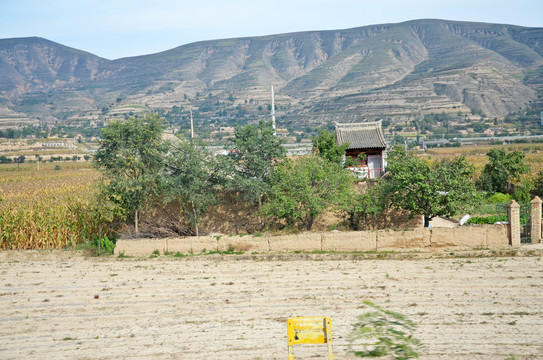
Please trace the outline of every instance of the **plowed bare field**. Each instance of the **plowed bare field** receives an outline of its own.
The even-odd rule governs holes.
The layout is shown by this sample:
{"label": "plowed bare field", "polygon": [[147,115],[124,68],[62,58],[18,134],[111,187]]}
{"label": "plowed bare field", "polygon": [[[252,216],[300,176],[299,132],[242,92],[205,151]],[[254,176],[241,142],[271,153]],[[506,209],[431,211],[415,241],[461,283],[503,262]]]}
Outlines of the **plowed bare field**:
{"label": "plowed bare field", "polygon": [[[0,252],[0,359],[287,359],[286,318],[293,316],[328,316],[332,318],[335,359],[355,359],[348,353],[346,338],[357,316],[367,311],[361,301],[369,300],[387,309],[402,313],[419,325],[415,335],[424,345],[420,353],[422,359],[543,359],[543,262],[540,257],[508,257],[399,260],[331,260],[324,256],[316,260],[250,260],[233,257],[204,256],[181,259],[160,257],[155,259],[85,258],[71,253],[43,252]],[[296,359],[327,359],[326,345],[298,345],[294,350]]]}

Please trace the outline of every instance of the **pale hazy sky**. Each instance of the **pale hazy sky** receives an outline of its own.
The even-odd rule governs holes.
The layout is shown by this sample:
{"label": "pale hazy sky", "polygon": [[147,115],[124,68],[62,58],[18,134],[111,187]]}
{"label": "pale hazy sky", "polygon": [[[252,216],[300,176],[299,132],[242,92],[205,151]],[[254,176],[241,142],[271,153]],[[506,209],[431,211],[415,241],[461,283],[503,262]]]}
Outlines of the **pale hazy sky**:
{"label": "pale hazy sky", "polygon": [[249,0],[177,0],[0,0],[0,38],[38,36],[109,59],[154,53],[197,41],[238,37],[266,35],[301,31],[343,29],[381,23],[393,23],[423,18],[500,23],[543,28],[543,0],[369,0],[281,0],[271,1]]}

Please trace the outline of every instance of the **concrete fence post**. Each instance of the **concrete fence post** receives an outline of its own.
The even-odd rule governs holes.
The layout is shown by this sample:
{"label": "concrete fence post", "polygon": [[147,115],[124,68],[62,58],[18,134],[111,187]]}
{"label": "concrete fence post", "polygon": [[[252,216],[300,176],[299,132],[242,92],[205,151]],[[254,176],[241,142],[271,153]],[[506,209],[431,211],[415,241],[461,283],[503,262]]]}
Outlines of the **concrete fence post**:
{"label": "concrete fence post", "polygon": [[542,236],[542,222],[541,224],[542,216],[542,201],[537,195],[531,202],[531,242],[532,244],[541,242]]}
{"label": "concrete fence post", "polygon": [[520,212],[520,206],[514,199],[508,206],[509,208],[508,214],[510,226],[510,245],[513,247],[521,247],[521,240],[520,233],[521,235]]}

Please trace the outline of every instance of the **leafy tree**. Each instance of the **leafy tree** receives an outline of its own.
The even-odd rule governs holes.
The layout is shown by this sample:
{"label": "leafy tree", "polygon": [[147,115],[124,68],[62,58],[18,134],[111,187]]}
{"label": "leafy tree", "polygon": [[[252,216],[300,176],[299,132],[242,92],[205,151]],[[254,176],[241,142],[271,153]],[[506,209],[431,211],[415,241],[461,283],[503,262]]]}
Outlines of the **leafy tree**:
{"label": "leafy tree", "polygon": [[[89,209],[93,215],[93,219],[98,227],[98,236],[97,241],[98,251],[101,251],[102,245],[111,243],[108,237],[110,233],[110,225],[115,219],[124,215],[124,209],[116,202],[112,201],[112,199],[103,196],[104,192],[105,180],[103,177],[100,181],[96,183],[97,191],[93,191],[95,197]],[[113,251],[106,246],[107,252],[113,252]]]}
{"label": "leafy tree", "polygon": [[275,161],[285,157],[286,150],[281,146],[281,141],[274,134],[271,122],[267,122],[260,121],[258,126],[252,125],[248,125],[241,127],[236,127],[235,133],[230,145],[231,155],[230,157],[233,162],[232,174],[230,185],[235,190],[241,191],[242,195],[245,200],[258,205],[259,210],[261,209],[264,197],[271,189],[268,179],[272,173]]}
{"label": "leafy tree", "polygon": [[489,128],[489,125],[486,124],[481,122],[474,122],[476,123],[472,123],[472,127],[475,133],[481,133],[485,130]]}
{"label": "leafy tree", "polygon": [[534,191],[535,195],[540,196],[538,197],[543,197],[543,170],[540,170],[536,176],[534,180]]}
{"label": "leafy tree", "polygon": [[313,145],[313,151],[319,156],[329,161],[340,164],[342,163],[342,160],[346,150],[349,146],[349,144],[345,143],[341,145],[337,145],[334,133],[326,129],[322,129],[318,131],[318,137],[311,136],[311,140]]}
{"label": "leafy tree", "polygon": [[165,172],[163,174],[163,179],[165,187],[165,203],[174,200],[178,200],[183,209],[183,214],[195,230],[196,237],[199,235],[199,229],[200,217],[212,204],[216,203],[216,193],[212,190],[216,183],[213,178],[214,164],[215,166],[214,158],[202,148],[198,148],[191,142],[182,142],[173,146],[166,160]]}
{"label": "leafy tree", "polygon": [[25,162],[25,158],[26,159],[24,155],[21,155],[17,157],[14,160],[15,163],[17,163],[17,168],[19,171],[19,165]]}
{"label": "leafy tree", "polygon": [[138,220],[140,210],[150,204],[159,191],[158,174],[163,165],[163,159],[168,149],[167,144],[161,139],[164,126],[158,115],[146,114],[141,117],[124,120],[115,120],[109,123],[102,131],[102,140],[94,158],[95,165],[101,170],[105,183],[103,195],[117,203],[128,212],[132,214],[136,233],[139,233]]}
{"label": "leafy tree", "polygon": [[524,178],[519,186],[517,186],[512,196],[514,200],[515,200],[520,203],[529,203],[531,199],[531,191],[533,187],[533,183],[530,178]]}
{"label": "leafy tree", "polygon": [[347,215],[351,228],[358,230],[361,222],[367,225],[368,216],[374,216],[380,214],[387,209],[386,197],[383,193],[384,187],[378,184],[377,186],[369,187],[365,193],[359,194],[356,195],[351,202],[350,206],[347,210]]}
{"label": "leafy tree", "polygon": [[504,149],[491,149],[487,154],[490,163],[486,164],[480,177],[477,181],[477,187],[482,190],[493,193],[497,192],[506,193],[512,193],[512,184],[519,181],[522,174],[526,174],[529,170],[529,166],[524,163],[525,154],[519,151],[508,152]]}
{"label": "leafy tree", "polygon": [[302,156],[295,159],[287,159],[278,165],[276,170],[272,175],[272,188],[270,196],[263,209],[264,214],[286,219],[290,226],[297,222],[310,231],[317,216],[330,209],[341,210],[345,209],[354,196],[354,176],[348,171],[343,169],[339,164],[330,162],[317,156]]}
{"label": "leafy tree", "polygon": [[387,177],[382,186],[389,205],[395,208],[407,210],[414,214],[420,214],[424,216],[424,226],[428,228],[430,220],[437,216],[451,216],[476,201],[477,197],[476,190],[472,179],[474,172],[473,167],[466,161],[464,156],[449,161],[445,161],[433,167],[421,159],[415,157],[401,148],[396,148],[388,156]]}

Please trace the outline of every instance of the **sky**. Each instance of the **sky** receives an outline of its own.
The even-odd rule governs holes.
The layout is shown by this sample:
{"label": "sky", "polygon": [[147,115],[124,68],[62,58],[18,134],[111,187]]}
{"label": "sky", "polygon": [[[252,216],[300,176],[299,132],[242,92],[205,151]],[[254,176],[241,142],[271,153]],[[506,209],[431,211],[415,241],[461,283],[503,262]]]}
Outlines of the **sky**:
{"label": "sky", "polygon": [[543,27],[543,0],[338,0],[277,0],[273,1],[251,0],[70,0],[0,0],[0,39],[19,37],[38,36],[109,59],[149,54],[162,51],[193,42],[228,38],[258,36],[303,31],[344,29],[376,24],[393,23],[425,18],[510,24],[532,27]]}

